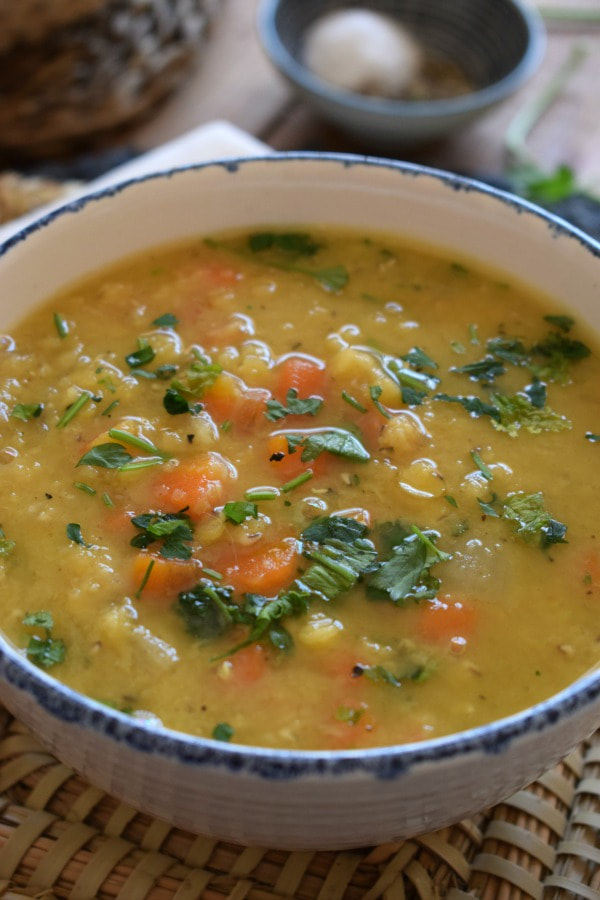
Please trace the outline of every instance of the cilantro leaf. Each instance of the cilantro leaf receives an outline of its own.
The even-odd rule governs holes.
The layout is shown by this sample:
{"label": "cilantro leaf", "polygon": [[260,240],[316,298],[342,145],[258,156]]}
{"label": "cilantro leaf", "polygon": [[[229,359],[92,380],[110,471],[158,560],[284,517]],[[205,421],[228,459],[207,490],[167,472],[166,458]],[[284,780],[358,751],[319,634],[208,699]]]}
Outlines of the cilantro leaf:
{"label": "cilantro leaf", "polygon": [[153,320],[152,324],[159,327],[174,327],[178,325],[179,321],[175,315],[171,313],[166,313]]}
{"label": "cilantro leaf", "polygon": [[533,406],[538,409],[545,409],[547,392],[546,389],[546,384],[535,376],[532,383],[524,388],[524,392]]}
{"label": "cilantro leaf", "polygon": [[368,529],[364,524],[348,517],[332,515],[327,517],[320,517],[314,520],[301,534],[302,539],[316,543],[323,543],[334,540],[346,543],[351,543],[365,536]]}
{"label": "cilantro leaf", "polygon": [[230,742],[234,735],[234,728],[227,723],[222,722],[217,724],[212,731],[212,738],[219,741],[226,742]]}
{"label": "cilantro leaf", "polygon": [[539,536],[541,546],[545,547],[554,543],[567,543],[564,539],[567,530],[567,526],[553,519],[545,508],[543,494],[539,492],[528,494],[518,492],[508,496],[503,505],[503,517],[514,524],[516,534],[526,540]]}
{"label": "cilantro leaf", "polygon": [[226,519],[236,525],[240,524],[248,518],[258,519],[258,507],[256,503],[245,501],[239,501],[235,502],[229,502],[225,504],[223,511]]}
{"label": "cilantro leaf", "polygon": [[163,398],[163,405],[166,411],[172,415],[177,415],[186,413],[190,413],[194,415],[198,414],[203,408],[201,403],[190,404],[185,398],[180,391],[173,387],[168,387]]}
{"label": "cilantro leaf", "polygon": [[399,360],[393,357],[382,357],[381,360],[384,370],[400,389],[403,403],[409,406],[420,405],[427,395],[429,391],[434,389],[439,384],[440,380],[437,376],[432,375],[402,366]]}
{"label": "cilantro leaf", "polygon": [[127,355],[124,359],[130,368],[138,368],[147,364],[155,358],[155,352],[151,346],[145,342],[139,341],[140,345],[137,350]]}
{"label": "cilantro leaf", "polygon": [[179,593],[175,606],[176,613],[182,617],[188,632],[203,641],[208,641],[225,633],[234,621],[234,613],[238,606],[232,602],[233,589],[227,586],[215,585],[207,579],[201,579],[194,587],[187,591]]}
{"label": "cilantro leaf", "polygon": [[305,543],[302,554],[314,563],[301,576],[301,583],[326,600],[334,600],[341,594],[350,590],[364,574],[373,570],[377,554],[372,542],[364,538],[358,538],[351,542],[330,538],[318,544]]}
{"label": "cilantro leaf", "polygon": [[408,353],[401,356],[400,359],[408,363],[417,369],[428,368],[435,369],[439,368],[438,364],[419,347],[413,347]]}
{"label": "cilantro leaf", "polygon": [[529,358],[529,352],[518,338],[502,337],[496,337],[487,341],[487,348],[489,353],[493,354],[496,358],[501,359],[513,365],[517,366],[526,364]]}
{"label": "cilantro leaf", "polygon": [[487,356],[481,360],[458,367],[452,367],[451,371],[461,374],[467,374],[471,380],[491,382],[498,376],[504,374],[506,370],[503,364],[497,360],[492,356]]}
{"label": "cilantro leaf", "polygon": [[14,549],[16,545],[16,542],[6,537],[4,531],[0,526],[0,559],[3,557],[7,557]]}
{"label": "cilantro leaf", "polygon": [[370,455],[359,439],[349,432],[342,429],[332,429],[313,433],[308,435],[286,434],[286,439],[288,443],[288,453],[294,453],[298,447],[302,448],[301,462],[309,462],[317,458],[322,452],[326,452],[360,462],[365,462],[370,459]]}
{"label": "cilantro leaf", "polygon": [[564,332],[569,332],[575,324],[575,319],[568,315],[546,315],[542,318],[547,322],[555,326]]}
{"label": "cilantro leaf", "polygon": [[375,683],[386,684],[398,688],[408,681],[420,683],[424,681],[432,674],[434,667],[430,660],[423,660],[411,659],[409,655],[405,660],[401,661],[399,665],[395,666],[393,674],[388,668],[381,665],[360,665],[360,673]]}
{"label": "cilantro leaf", "polygon": [[26,614],[22,622],[26,626],[43,628],[49,632],[54,626],[53,617],[51,612],[41,610],[36,612]]}
{"label": "cilantro leaf", "polygon": [[380,384],[370,386],[369,391],[371,399],[376,408],[387,420],[392,418],[390,414],[380,401],[379,398],[382,393],[382,388]]}
{"label": "cilantro leaf", "polygon": [[52,630],[54,625],[52,613],[42,610],[26,614],[23,620],[23,624],[28,627],[43,628],[46,636],[42,638],[37,635],[32,635],[26,648],[27,659],[42,668],[48,669],[57,664],[63,662],[66,654],[66,648],[62,639],[52,639]]}
{"label": "cilantro leaf", "polygon": [[442,393],[434,395],[433,399],[448,402],[455,402],[460,404],[468,413],[474,417],[479,417],[483,415],[487,415],[496,420],[500,420],[500,413],[496,406],[486,403],[477,396],[452,396]]}
{"label": "cilantro leaf", "polygon": [[585,438],[589,441],[593,443],[598,442],[600,442],[600,434],[598,434],[591,432],[586,432],[585,434]]}
{"label": "cilantro leaf", "polygon": [[433,532],[422,532],[415,526],[411,526],[411,533],[404,537],[393,549],[391,557],[383,563],[369,582],[369,592],[375,596],[386,596],[395,603],[401,603],[408,599],[418,600],[422,598],[431,598],[435,596],[439,587],[439,580],[430,575],[430,570],[436,563],[448,560],[451,556],[436,547],[432,539],[438,536]]}
{"label": "cilantro leaf", "polygon": [[491,517],[498,518],[502,515],[497,510],[494,505],[498,500],[498,495],[493,492],[491,497],[487,502],[477,497],[477,501],[484,515]]}
{"label": "cilantro leaf", "polygon": [[270,249],[274,249],[299,256],[312,256],[320,249],[321,245],[315,242],[309,234],[301,232],[259,232],[251,235],[248,240],[248,248],[255,253]]}
{"label": "cilantro leaf", "polygon": [[489,481],[493,480],[493,475],[489,468],[486,466],[478,452],[472,449],[471,454],[473,461],[486,480]]}
{"label": "cilantro leaf", "polygon": [[66,533],[68,538],[73,542],[80,545],[86,547],[91,546],[83,540],[80,524],[76,523],[68,523],[66,527]]}
{"label": "cilantro leaf", "polygon": [[77,464],[77,467],[84,465],[89,466],[93,466],[110,469],[117,469],[129,462],[133,459],[132,455],[120,444],[111,442],[97,445],[93,447],[81,457]]}
{"label": "cilantro leaf", "polygon": [[27,658],[32,662],[41,668],[48,669],[64,661],[66,654],[66,647],[62,639],[43,638],[33,635],[30,639],[26,649]]}
{"label": "cilantro leaf", "polygon": [[136,516],[131,519],[131,524],[141,532],[131,539],[130,544],[136,548],[145,549],[160,539],[163,543],[159,551],[162,558],[189,560],[193,552],[188,544],[193,540],[193,532],[190,521],[184,510],[172,514],[156,513],[149,513]]}
{"label": "cilantro leaf", "polygon": [[10,413],[11,417],[17,418],[25,422],[33,418],[38,418],[41,414],[43,410],[43,404],[39,403],[37,404],[16,404]]}
{"label": "cilantro leaf", "polygon": [[571,428],[571,422],[565,417],[546,406],[542,408],[533,405],[528,397],[519,394],[513,395],[493,394],[491,398],[498,412],[497,416],[492,423],[497,430],[506,432],[512,437],[516,437],[519,430],[523,428],[533,434],[538,434],[542,432],[557,432]]}
{"label": "cilantro leaf", "polygon": [[181,393],[190,393],[197,397],[201,397],[205,390],[212,386],[223,370],[219,364],[211,363],[207,360],[203,358],[193,361],[181,378],[172,381],[171,388]]}
{"label": "cilantro leaf", "polygon": [[316,415],[323,405],[323,399],[316,397],[310,397],[303,399],[298,398],[298,393],[294,388],[290,388],[287,393],[285,406],[275,399],[271,399],[266,402],[267,409],[264,414],[269,421],[277,421],[284,418],[289,415]]}

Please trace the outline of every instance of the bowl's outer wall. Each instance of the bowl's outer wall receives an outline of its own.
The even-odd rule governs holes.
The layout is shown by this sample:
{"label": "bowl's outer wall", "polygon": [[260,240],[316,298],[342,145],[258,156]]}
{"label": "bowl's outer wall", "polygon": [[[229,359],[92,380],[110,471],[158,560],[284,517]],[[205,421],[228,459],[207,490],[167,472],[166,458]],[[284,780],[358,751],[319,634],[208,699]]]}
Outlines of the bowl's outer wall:
{"label": "bowl's outer wall", "polygon": [[[599,678],[589,689],[569,691],[561,702],[547,704],[543,712],[513,718],[511,728],[496,724],[465,741],[443,740],[429,750],[394,750],[350,756],[350,764],[340,766],[337,754],[299,754],[229,748],[214,752],[215,744],[191,739],[177,738],[166,751],[166,742],[139,739],[143,729],[71,695],[67,705],[81,708],[68,722],[61,710],[63,689],[41,675],[0,640],[0,699],[46,741],[59,758],[126,802],[184,827],[235,841],[291,849],[363,846],[438,828],[498,801],[534,778],[600,724]],[[447,249],[463,261],[473,258],[554,297],[595,328],[600,328],[600,251],[539,213],[455,179],[408,167],[357,159],[271,157],[267,159],[202,167],[135,183],[74,207],[0,248],[0,326],[4,329],[41,300],[86,274],[146,248],[223,229],[269,225],[352,225],[368,234],[383,230]],[[201,760],[196,749],[208,746],[213,755]],[[298,758],[319,760],[306,769]]]}

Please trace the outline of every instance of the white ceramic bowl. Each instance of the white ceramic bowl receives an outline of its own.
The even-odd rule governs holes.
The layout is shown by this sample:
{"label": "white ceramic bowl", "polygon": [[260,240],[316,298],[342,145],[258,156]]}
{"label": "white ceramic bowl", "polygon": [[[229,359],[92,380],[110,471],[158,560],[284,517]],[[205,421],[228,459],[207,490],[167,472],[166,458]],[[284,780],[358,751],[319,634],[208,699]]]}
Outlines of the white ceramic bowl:
{"label": "white ceramic bowl", "polygon": [[[185,828],[237,842],[284,848],[343,848],[378,843],[442,827],[500,801],[539,775],[600,725],[600,671],[589,674],[558,695],[519,714],[470,731],[417,744],[358,751],[291,752],[230,745],[151,728],[73,692],[30,664],[17,648],[0,639],[0,700],[44,740],[60,759],[124,801]],[[2,330],[49,294],[89,272],[146,247],[230,227],[324,223],[390,231],[455,251],[508,272],[569,306],[581,321],[600,329],[600,245],[538,209],[513,198],[453,176],[412,166],[359,158],[299,154],[202,166],[139,180],[74,203],[16,236],[0,248],[0,326]]]}

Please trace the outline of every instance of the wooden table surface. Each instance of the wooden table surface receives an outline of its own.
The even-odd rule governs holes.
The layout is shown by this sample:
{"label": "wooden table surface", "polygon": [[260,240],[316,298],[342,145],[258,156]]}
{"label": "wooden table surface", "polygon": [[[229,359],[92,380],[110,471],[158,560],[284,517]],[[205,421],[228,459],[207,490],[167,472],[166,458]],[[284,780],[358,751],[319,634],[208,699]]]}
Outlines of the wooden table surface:
{"label": "wooden table surface", "polygon": [[[196,126],[215,119],[225,119],[280,150],[325,150],[378,153],[378,146],[358,146],[340,132],[319,120],[305,103],[297,99],[266,58],[259,43],[255,23],[258,0],[221,0],[208,42],[201,55],[197,69],[181,89],[131,136],[139,148],[151,148]],[[490,113],[448,139],[420,148],[387,148],[384,155],[428,164],[467,174],[501,174],[505,167],[504,134],[515,114],[550,83],[575,46],[583,48],[586,56],[561,93],[534,129],[527,143],[539,166],[547,172],[564,163],[572,168],[583,186],[600,196],[600,25],[564,23],[547,19],[548,44],[541,68],[525,87]],[[544,0],[543,9],[562,8],[599,10],[600,0]]]}

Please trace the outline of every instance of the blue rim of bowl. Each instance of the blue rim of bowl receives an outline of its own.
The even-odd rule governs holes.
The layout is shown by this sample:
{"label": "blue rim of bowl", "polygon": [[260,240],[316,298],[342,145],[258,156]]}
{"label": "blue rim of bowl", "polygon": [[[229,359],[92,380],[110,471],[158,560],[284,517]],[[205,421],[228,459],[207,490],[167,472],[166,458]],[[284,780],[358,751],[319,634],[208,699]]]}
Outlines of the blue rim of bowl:
{"label": "blue rim of bowl", "polygon": [[[220,768],[269,780],[280,780],[362,774],[379,779],[394,779],[404,775],[413,767],[477,753],[498,756],[516,740],[532,733],[540,734],[563,717],[573,715],[600,699],[600,665],[549,698],[513,715],[467,730],[416,743],[341,751],[272,749],[249,745],[229,744],[168,729],[148,726],[81,694],[58,681],[28,661],[20,650],[0,634],[0,678],[19,692],[26,692],[51,716],[59,721],[87,728],[142,753],[159,756],[188,766]],[[542,221],[554,235],[574,239],[600,261],[600,243],[555,215],[515,196],[463,176],[416,164],[349,154],[306,152],[295,152],[220,160],[180,167],[128,180],[72,201],[42,217],[0,244],[0,256],[61,217],[79,212],[87,206],[114,196],[143,183],[176,177],[181,174],[222,169],[234,175],[241,167],[303,161],[336,164],[345,168],[361,166],[391,169],[401,176],[432,178],[445,187],[484,195],[507,206],[517,214],[527,214]]]}
{"label": "blue rim of bowl", "polygon": [[257,15],[257,28],[264,49],[271,61],[282,74],[306,92],[326,102],[351,110],[382,116],[392,116],[416,119],[434,117],[452,117],[483,109],[505,98],[515,91],[536,71],[544,55],[546,44],[546,30],[541,16],[534,7],[519,0],[509,0],[522,18],[529,36],[527,48],[517,66],[503,78],[484,88],[457,97],[427,101],[406,101],[363,96],[357,93],[336,89],[314,75],[291,54],[280,38],[275,23],[275,15],[281,0],[262,0]]}

